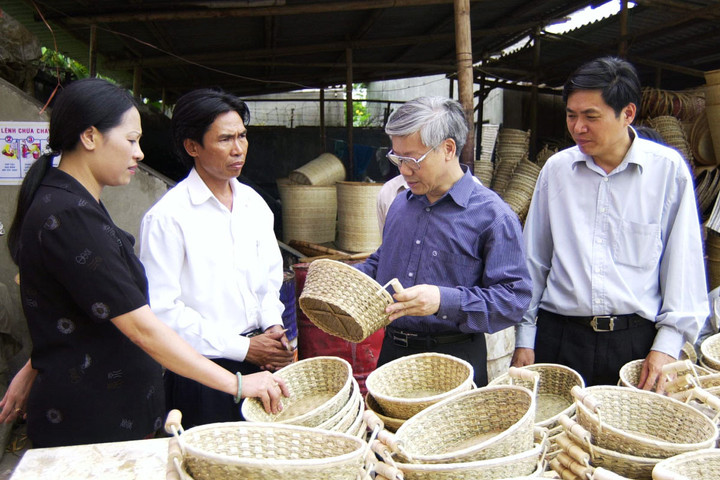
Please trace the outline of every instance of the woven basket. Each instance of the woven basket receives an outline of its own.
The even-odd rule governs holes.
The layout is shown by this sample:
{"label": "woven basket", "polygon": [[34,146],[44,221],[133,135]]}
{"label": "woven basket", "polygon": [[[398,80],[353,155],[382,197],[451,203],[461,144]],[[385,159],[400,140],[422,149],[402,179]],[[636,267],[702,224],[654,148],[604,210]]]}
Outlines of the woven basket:
{"label": "woven basket", "polygon": [[319,186],[297,185],[289,183],[287,179],[279,179],[277,183],[282,206],[283,241],[287,243],[294,239],[318,244],[335,241],[337,205],[337,194],[335,186]]}
{"label": "woven basket", "polygon": [[375,400],[373,396],[367,391],[365,398],[365,405],[367,409],[375,413],[383,422],[385,429],[391,432],[396,432],[399,427],[407,420],[404,419],[398,419],[391,417],[385,415],[384,412],[380,406]]}
{"label": "woven basket", "polygon": [[652,478],[655,480],[716,480],[720,478],[720,449],[712,448],[714,449],[705,449],[686,453],[663,460],[656,465],[652,472]]}
{"label": "woven basket", "polygon": [[190,476],[195,480],[278,480],[290,478],[301,478],[305,480],[355,480],[365,477],[365,455],[366,443],[360,439],[350,435],[299,426],[240,422],[210,424],[191,428],[176,437],[180,445],[183,460],[181,466],[184,479]]}
{"label": "woven basket", "polygon": [[261,402],[258,398],[246,398],[241,405],[242,416],[250,422],[273,422],[314,427],[333,417],[348,401],[353,383],[352,369],[348,362],[338,357],[315,357],[292,363],[275,373],[284,380],[290,392],[290,397],[282,399],[283,409],[279,414],[266,413]]}
{"label": "woven basket", "polygon": [[290,181],[296,184],[322,186],[333,186],[336,182],[344,180],[346,172],[342,161],[334,155],[329,153],[324,153],[297,169],[291,172],[289,176]]}
{"label": "woven basket", "polygon": [[481,387],[457,394],[429,407],[406,421],[398,430],[395,436],[400,443],[398,458],[405,463],[458,463],[504,457],[521,453],[531,449],[534,441],[533,431],[534,425],[535,403],[533,393],[524,387],[512,386]]}
{"label": "woven basket", "polygon": [[577,422],[592,434],[594,445],[624,454],[652,458],[665,458],[685,452],[713,446],[718,435],[718,428],[710,419],[691,407],[679,401],[648,391],[615,386],[594,386],[583,389],[575,388],[572,391],[576,399]]}
{"label": "woven basket", "polygon": [[696,118],[691,128],[689,141],[695,163],[701,165],[713,165],[717,164],[708,122],[707,116],[704,112]]}
{"label": "woven basket", "polygon": [[547,446],[545,443],[538,443],[532,449],[509,456],[471,462],[440,464],[410,464],[398,463],[397,467],[404,473],[405,480],[490,480],[529,476],[538,471],[545,470],[543,461]]}
{"label": "woven basket", "polygon": [[[558,364],[541,363],[527,366],[522,368],[539,373],[538,389],[536,397],[536,407],[535,420],[536,426],[552,429],[558,426],[557,422],[560,415],[565,414],[572,417],[575,410],[574,398],[570,392],[575,385],[584,388],[585,384],[583,378],[574,369]],[[508,374],[504,374],[491,382],[490,385],[520,385],[532,390],[532,381],[513,378]]]}
{"label": "woven basket", "polygon": [[720,370],[720,333],[711,336],[702,341],[700,348],[702,356],[702,359],[705,365],[714,370]]}
{"label": "woven basket", "polygon": [[320,259],[312,262],[309,266],[303,290],[299,298],[300,307],[310,321],[323,331],[351,342],[358,343],[389,323],[385,308],[394,301],[389,293],[373,279],[353,267],[341,262],[327,259]]}
{"label": "woven basket", "polygon": [[[627,363],[620,369],[619,376],[619,385],[627,387],[637,388],[641,375],[644,359],[637,359]],[[711,372],[703,367],[695,365],[690,369],[677,372],[677,375],[693,375],[696,377],[703,375],[709,375]]]}
{"label": "woven basket", "polygon": [[338,209],[338,228],[336,244],[342,250],[353,252],[361,252],[374,251],[380,246],[382,239],[377,218],[376,207],[378,193],[384,184],[378,183],[348,182],[340,182],[336,184]]}
{"label": "woven basket", "polygon": [[317,425],[317,428],[340,431],[343,431],[343,428],[336,428],[345,425],[345,429],[347,429],[357,416],[357,411],[362,400],[362,396],[360,392],[359,386],[356,380],[352,377],[351,381],[352,383],[350,396],[346,403],[330,418]]}
{"label": "woven basket", "polygon": [[467,362],[454,356],[438,353],[422,353],[398,358],[379,367],[368,375],[366,382],[367,389],[388,416],[400,419],[407,419],[428,407],[454,394],[471,389],[474,372],[472,366]]}

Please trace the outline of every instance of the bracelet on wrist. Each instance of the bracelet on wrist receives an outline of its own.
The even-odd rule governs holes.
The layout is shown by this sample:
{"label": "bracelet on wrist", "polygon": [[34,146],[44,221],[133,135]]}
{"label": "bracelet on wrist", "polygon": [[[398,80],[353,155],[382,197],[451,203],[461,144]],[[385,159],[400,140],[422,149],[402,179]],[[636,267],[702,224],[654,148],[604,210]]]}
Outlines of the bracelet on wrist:
{"label": "bracelet on wrist", "polygon": [[236,372],[237,382],[237,393],[235,397],[234,398],[234,403],[239,404],[242,398],[242,375],[240,372]]}

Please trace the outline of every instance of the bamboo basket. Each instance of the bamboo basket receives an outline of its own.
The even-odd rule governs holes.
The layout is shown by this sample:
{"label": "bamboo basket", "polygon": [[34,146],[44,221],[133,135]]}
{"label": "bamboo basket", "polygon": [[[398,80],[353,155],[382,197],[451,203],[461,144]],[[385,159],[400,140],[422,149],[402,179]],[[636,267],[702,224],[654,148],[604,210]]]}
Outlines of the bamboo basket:
{"label": "bamboo basket", "polygon": [[700,350],[702,355],[702,359],[705,365],[714,370],[720,370],[720,332],[707,338],[701,343]]}
{"label": "bamboo basket", "polygon": [[408,420],[400,427],[395,435],[387,433],[400,462],[407,463],[441,464],[469,462],[509,456],[530,450],[534,440],[534,393],[524,387],[514,386],[497,386],[476,389],[459,393],[427,408]]}
{"label": "bamboo basket", "polygon": [[287,179],[279,179],[277,183],[282,206],[283,241],[288,243],[292,240],[297,240],[320,244],[334,241],[336,232],[337,202],[337,194],[335,186],[322,186],[296,185],[289,183]]}
{"label": "bamboo basket", "polygon": [[394,301],[389,293],[373,279],[353,267],[341,262],[327,259],[318,259],[310,264],[303,289],[298,301],[300,307],[310,321],[323,331],[351,342],[358,343],[389,323],[385,308]]}
{"label": "bamboo basket", "polygon": [[169,470],[178,475],[174,478],[201,480],[278,480],[290,478],[301,478],[305,480],[354,480],[367,478],[366,443],[355,436],[300,426],[242,422],[213,423],[183,430],[180,424],[181,415],[175,409],[168,417],[165,430],[173,436],[169,450]]}
{"label": "bamboo basket", "polygon": [[398,419],[384,415],[384,412],[380,406],[375,400],[371,393],[367,391],[365,398],[365,408],[371,411],[383,422],[385,429],[394,433],[407,420],[403,419]]}
{"label": "bamboo basket", "polygon": [[380,246],[382,239],[377,219],[376,208],[378,193],[384,184],[378,183],[350,182],[340,182],[336,184],[338,209],[338,229],[336,242],[339,248],[351,252],[361,252],[374,251]]}
{"label": "bamboo basket", "polygon": [[290,392],[290,396],[282,399],[283,409],[279,414],[266,413],[259,398],[246,398],[241,405],[241,411],[244,418],[251,422],[271,422],[315,427],[334,416],[348,402],[353,384],[352,368],[348,362],[338,357],[314,357],[292,363],[275,373],[284,380]]}
{"label": "bamboo basket", "polygon": [[350,396],[347,402],[340,409],[337,413],[328,419],[317,425],[317,428],[340,431],[344,430],[342,429],[343,424],[346,430],[354,420],[355,420],[359,406],[362,401],[362,396],[357,382],[354,378],[350,378],[352,383]]}
{"label": "bamboo basket", "polygon": [[396,359],[377,368],[367,376],[366,385],[368,391],[388,416],[398,419],[408,419],[424,409],[457,393],[472,389],[474,369],[468,362],[453,356],[439,353],[420,353]]}
{"label": "bamboo basket", "polygon": [[[637,359],[627,363],[620,369],[619,376],[619,385],[627,387],[636,388],[639,383],[644,359]],[[705,368],[691,363],[684,363],[687,367],[677,372],[677,375],[692,375],[696,378],[705,375],[709,375],[711,372]]]}
{"label": "bamboo basket", "polygon": [[345,168],[341,160],[333,154],[328,153],[324,153],[297,169],[292,171],[289,176],[290,181],[296,184],[322,186],[333,186],[336,182],[344,180],[346,175]]}
{"label": "bamboo basket", "polygon": [[656,465],[652,472],[652,476],[653,480],[716,480],[720,478],[720,449],[714,448],[712,449],[705,449],[686,453],[663,460]]}
{"label": "bamboo basket", "polygon": [[[575,385],[583,389],[585,385],[583,378],[575,370],[559,364],[541,363],[527,366],[522,368],[539,373],[539,379],[537,388],[535,422],[536,426],[551,429],[557,428],[560,415],[564,414],[568,416],[574,415],[575,405],[571,390]],[[519,385],[531,389],[533,385],[531,381],[514,378],[507,373],[490,382],[490,385]]]}
{"label": "bamboo basket", "polygon": [[592,435],[594,445],[628,455],[652,458],[664,458],[685,452],[713,446],[718,435],[718,428],[711,420],[695,409],[679,401],[648,391],[615,386],[594,386],[583,389],[576,387],[571,390],[576,400],[577,422]]}

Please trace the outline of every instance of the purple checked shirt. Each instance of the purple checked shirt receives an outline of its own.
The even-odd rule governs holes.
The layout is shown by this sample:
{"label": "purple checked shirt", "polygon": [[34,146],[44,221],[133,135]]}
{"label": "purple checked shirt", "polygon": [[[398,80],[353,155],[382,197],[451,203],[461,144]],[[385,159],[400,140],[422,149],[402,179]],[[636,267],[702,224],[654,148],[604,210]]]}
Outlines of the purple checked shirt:
{"label": "purple checked shirt", "polygon": [[493,333],[519,323],[531,300],[531,283],[526,264],[520,224],[517,216],[497,194],[473,180],[471,173],[463,166],[465,173],[441,199],[431,205],[425,195],[413,195],[410,190],[400,193],[389,208],[381,246],[363,263],[355,266],[382,285],[397,277],[405,288],[420,284],[436,285],[440,288],[441,300],[439,311],[434,315],[420,317],[408,316],[396,319],[392,324],[394,328],[421,333],[482,332]]}

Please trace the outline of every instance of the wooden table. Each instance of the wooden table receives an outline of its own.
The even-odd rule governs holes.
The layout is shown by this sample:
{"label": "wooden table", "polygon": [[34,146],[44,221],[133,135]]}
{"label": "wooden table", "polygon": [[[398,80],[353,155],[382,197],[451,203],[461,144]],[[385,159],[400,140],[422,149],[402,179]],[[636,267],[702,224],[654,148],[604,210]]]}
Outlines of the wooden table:
{"label": "wooden table", "polygon": [[96,480],[104,479],[121,480],[165,480],[167,462],[168,438],[61,447],[29,449],[24,454],[9,480]]}

